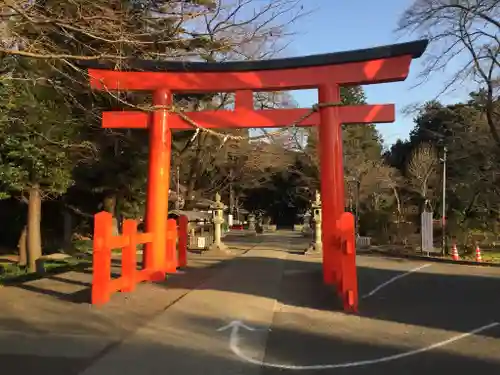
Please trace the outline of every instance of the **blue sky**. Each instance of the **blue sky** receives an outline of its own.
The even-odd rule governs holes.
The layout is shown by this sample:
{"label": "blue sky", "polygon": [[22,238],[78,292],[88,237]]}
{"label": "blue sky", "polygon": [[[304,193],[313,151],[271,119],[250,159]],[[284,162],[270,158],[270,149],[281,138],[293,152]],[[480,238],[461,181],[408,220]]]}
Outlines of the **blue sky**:
{"label": "blue sky", "polygon": [[[400,16],[407,7],[411,4],[413,0],[385,0],[381,1],[367,0],[309,0],[311,5],[318,9],[306,18],[301,19],[294,27],[298,34],[293,37],[293,41],[285,52],[287,56],[307,55],[373,47],[381,45],[403,42],[418,39],[418,36],[399,36],[394,31]],[[390,83],[364,86],[368,103],[381,104],[392,103],[396,104],[396,122],[391,124],[383,124],[377,125],[386,145],[394,143],[398,138],[405,139],[413,127],[412,116],[405,116],[401,111],[408,105],[419,103],[435,98],[442,88],[444,83],[439,75],[434,75],[430,81],[416,88],[411,88],[420,81],[418,77],[423,61],[419,59],[413,61],[408,79],[403,82]],[[295,91],[294,96],[300,106],[307,107],[317,102],[317,94],[315,90]],[[465,98],[464,94],[453,93],[439,98],[444,103],[456,102]]]}

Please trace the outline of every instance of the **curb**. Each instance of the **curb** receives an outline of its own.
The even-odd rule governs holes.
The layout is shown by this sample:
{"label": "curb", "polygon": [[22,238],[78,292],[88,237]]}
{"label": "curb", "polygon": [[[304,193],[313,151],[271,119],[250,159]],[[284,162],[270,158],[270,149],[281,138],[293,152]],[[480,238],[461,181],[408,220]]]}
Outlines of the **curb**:
{"label": "curb", "polygon": [[461,260],[459,261],[455,261],[451,259],[434,257],[426,256],[422,255],[404,254],[392,252],[373,249],[362,251],[357,252],[358,255],[368,255],[372,254],[377,255],[382,255],[395,258],[399,258],[417,260],[422,260],[439,263],[444,263],[457,265],[470,266],[495,267],[500,268],[500,263],[496,263],[480,262]]}

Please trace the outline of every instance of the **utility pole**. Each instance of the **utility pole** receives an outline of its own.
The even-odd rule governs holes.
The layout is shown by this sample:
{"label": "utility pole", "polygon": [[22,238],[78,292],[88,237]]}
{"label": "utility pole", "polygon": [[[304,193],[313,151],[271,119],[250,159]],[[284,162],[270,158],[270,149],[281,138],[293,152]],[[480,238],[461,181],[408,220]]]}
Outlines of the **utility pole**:
{"label": "utility pole", "polygon": [[232,169],[230,170],[229,185],[229,196],[230,194],[229,201],[229,213],[232,214],[233,214],[234,210],[234,195],[233,184]]}
{"label": "utility pole", "polygon": [[446,248],[446,188],[447,156],[447,149],[444,145],[444,151],[442,160],[443,164],[443,171],[442,194],[442,255],[445,256]]}
{"label": "utility pole", "polygon": [[[235,199],[233,187],[233,167],[232,165],[229,171],[229,206],[228,221],[228,225],[231,226],[234,224],[234,219]],[[240,218],[236,217],[237,221],[238,220]]]}
{"label": "utility pole", "polygon": [[358,237],[359,235],[359,209],[360,183],[359,179],[356,179],[356,190],[355,209],[355,232]]}

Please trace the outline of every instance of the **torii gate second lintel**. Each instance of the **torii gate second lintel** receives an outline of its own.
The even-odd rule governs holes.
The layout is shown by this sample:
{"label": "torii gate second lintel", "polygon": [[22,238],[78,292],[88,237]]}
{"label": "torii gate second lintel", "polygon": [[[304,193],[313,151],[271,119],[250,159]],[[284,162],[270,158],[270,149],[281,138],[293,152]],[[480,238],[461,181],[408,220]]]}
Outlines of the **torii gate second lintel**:
{"label": "torii gate second lintel", "polygon": [[[153,234],[153,241],[145,252],[145,267],[158,271],[165,262],[166,234],[170,165],[171,129],[194,129],[180,116],[167,110],[175,93],[214,92],[236,92],[234,111],[221,110],[184,113],[194,122],[203,128],[248,128],[288,126],[310,110],[303,109],[254,110],[253,92],[318,88],[319,103],[332,104],[319,108],[318,112],[303,121],[299,126],[319,125],[321,187],[323,216],[322,227],[324,281],[328,284],[335,284],[347,310],[357,311],[357,285],[355,255],[341,260],[342,245],[337,221],[344,210],[344,183],[341,123],[370,123],[393,122],[395,118],[394,105],[333,106],[340,101],[340,86],[402,81],[406,79],[412,59],[420,57],[427,47],[427,40],[413,42],[361,50],[276,60],[215,63],[136,60],[129,63],[131,71],[113,71],[110,65],[91,61],[84,61],[79,64],[89,69],[91,88],[102,90],[146,90],[154,92],[153,105],[160,108],[153,111],[151,119],[148,113],[135,111],[107,112],[103,113],[103,128],[148,128],[150,132],[150,146],[146,214],[146,229]],[[166,271],[175,271],[173,261]],[[344,270],[351,277],[343,277]]]}

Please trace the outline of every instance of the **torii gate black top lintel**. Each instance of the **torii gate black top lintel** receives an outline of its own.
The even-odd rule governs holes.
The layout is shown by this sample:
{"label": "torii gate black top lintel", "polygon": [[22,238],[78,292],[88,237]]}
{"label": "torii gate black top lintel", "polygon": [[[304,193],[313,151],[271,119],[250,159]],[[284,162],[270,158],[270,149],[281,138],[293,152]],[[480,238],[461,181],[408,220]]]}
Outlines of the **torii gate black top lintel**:
{"label": "torii gate black top lintel", "polygon": [[[313,55],[278,59],[219,62],[214,63],[208,62],[175,61],[130,59],[125,59],[124,71],[175,72],[234,72],[257,71],[291,69],[345,64],[404,56],[410,56],[414,59],[421,57],[428,44],[428,40],[419,40],[411,42],[381,46],[372,48]],[[81,68],[115,70],[115,63],[103,61],[90,60],[84,61],[80,60],[78,64]]]}

